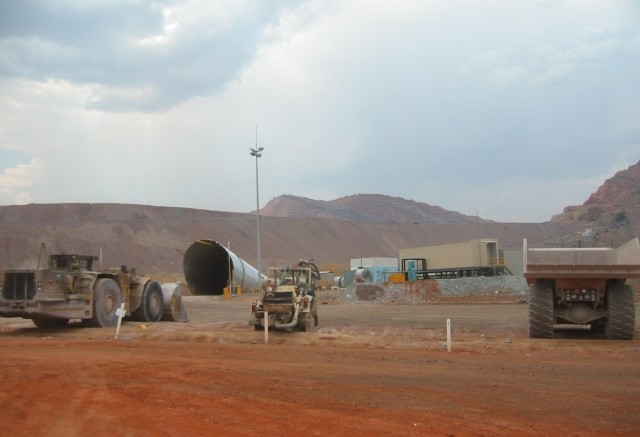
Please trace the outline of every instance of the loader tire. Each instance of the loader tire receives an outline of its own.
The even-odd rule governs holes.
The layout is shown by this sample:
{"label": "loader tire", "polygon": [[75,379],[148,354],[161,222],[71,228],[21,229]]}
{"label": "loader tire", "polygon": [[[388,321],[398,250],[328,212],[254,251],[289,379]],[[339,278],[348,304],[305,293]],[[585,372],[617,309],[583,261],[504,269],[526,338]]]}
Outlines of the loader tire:
{"label": "loader tire", "polygon": [[35,326],[41,329],[50,328],[62,328],[66,327],[69,323],[69,319],[62,319],[58,318],[54,319],[35,318],[32,319]]}
{"label": "loader tire", "polygon": [[93,315],[91,319],[87,321],[88,326],[101,327],[116,327],[118,319],[116,312],[120,307],[122,302],[122,296],[121,291],[118,285],[113,279],[107,278],[102,278],[97,280],[94,286],[93,299]]}
{"label": "loader tire", "polygon": [[617,284],[607,288],[607,299],[609,315],[606,324],[605,331],[607,339],[621,339],[628,340],[633,339],[634,335],[635,319],[635,310],[633,290],[629,285],[623,284]]}
{"label": "loader tire", "polygon": [[133,315],[134,319],[146,322],[158,322],[162,318],[164,306],[162,289],[160,284],[155,281],[150,281],[147,285],[143,293],[140,306]]}
{"label": "loader tire", "polygon": [[553,294],[550,285],[533,283],[529,288],[528,299],[528,315],[529,319],[528,332],[530,338],[550,338],[553,336],[554,308]]}

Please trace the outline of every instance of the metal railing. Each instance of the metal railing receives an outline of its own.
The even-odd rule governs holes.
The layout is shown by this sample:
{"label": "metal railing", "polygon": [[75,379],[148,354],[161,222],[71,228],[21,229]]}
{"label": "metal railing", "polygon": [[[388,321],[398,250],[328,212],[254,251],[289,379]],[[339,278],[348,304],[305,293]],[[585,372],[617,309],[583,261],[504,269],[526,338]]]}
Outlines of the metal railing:
{"label": "metal railing", "polygon": [[491,266],[505,266],[505,261],[504,257],[490,257],[488,261],[488,265]]}

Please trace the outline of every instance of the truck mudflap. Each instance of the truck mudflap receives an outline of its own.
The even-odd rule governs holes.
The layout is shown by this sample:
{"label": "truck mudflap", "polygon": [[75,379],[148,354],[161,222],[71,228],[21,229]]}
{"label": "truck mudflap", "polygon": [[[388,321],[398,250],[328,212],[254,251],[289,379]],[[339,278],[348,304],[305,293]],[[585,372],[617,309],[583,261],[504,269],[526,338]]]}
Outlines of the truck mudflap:
{"label": "truck mudflap", "polygon": [[162,283],[161,285],[163,297],[163,311],[162,320],[166,321],[183,322],[189,322],[183,303],[181,289],[182,284],[178,282],[176,283]]}
{"label": "truck mudflap", "polygon": [[290,322],[286,323],[280,323],[280,322],[276,320],[275,323],[275,328],[278,329],[290,329],[294,327],[298,324],[298,318],[300,309],[300,305],[296,303],[295,305],[294,303],[294,313],[292,318]]}

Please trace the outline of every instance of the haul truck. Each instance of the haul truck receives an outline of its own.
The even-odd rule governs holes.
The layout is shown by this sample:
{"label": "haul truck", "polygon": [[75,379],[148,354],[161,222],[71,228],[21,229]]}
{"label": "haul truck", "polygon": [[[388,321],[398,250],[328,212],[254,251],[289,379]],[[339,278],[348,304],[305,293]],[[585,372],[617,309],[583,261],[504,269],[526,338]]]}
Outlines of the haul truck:
{"label": "haul truck", "polygon": [[607,339],[630,339],[634,338],[635,320],[635,306],[633,289],[625,281],[630,278],[640,278],[640,245],[637,237],[618,248],[528,248],[526,238],[523,242],[523,262],[524,276],[529,286],[528,295],[528,330],[530,338],[551,338],[554,332],[554,325],[567,324],[589,326],[593,332],[605,332]]}
{"label": "haul truck", "polygon": [[126,315],[132,319],[147,322],[155,322],[161,319],[177,321],[187,321],[180,290],[175,286],[163,291],[162,285],[148,277],[137,275],[135,269],[124,267],[104,270],[95,268],[94,263],[99,259],[95,256],[68,254],[58,254],[48,256],[48,266],[42,270],[14,269],[0,270],[0,317],[21,317],[33,320],[34,324],[41,328],[66,326],[71,319],[81,319],[84,325],[96,327],[115,327],[119,316],[117,312],[123,302],[125,305]]}

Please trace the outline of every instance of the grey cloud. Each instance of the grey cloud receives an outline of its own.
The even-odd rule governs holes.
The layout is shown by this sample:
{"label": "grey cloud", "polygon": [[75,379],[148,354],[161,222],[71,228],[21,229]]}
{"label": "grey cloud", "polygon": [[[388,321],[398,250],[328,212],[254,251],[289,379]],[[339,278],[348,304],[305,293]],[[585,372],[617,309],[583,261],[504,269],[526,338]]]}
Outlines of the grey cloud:
{"label": "grey cloud", "polygon": [[142,35],[160,31],[162,27],[162,11],[152,6],[154,2],[101,3],[97,1],[76,3],[47,0],[25,0],[23,1],[4,1],[0,3],[0,35],[3,39],[10,38],[29,39],[34,37],[66,46],[91,48],[97,45],[112,45],[113,39],[127,35]]}
{"label": "grey cloud", "polygon": [[192,35],[188,29],[183,30],[187,37],[179,38],[161,49],[132,44],[132,40],[162,34],[164,22],[160,3],[151,1],[101,4],[86,3],[79,7],[57,2],[41,0],[21,2],[1,2],[0,7],[0,48],[0,75],[7,77],[20,76],[35,80],[51,78],[74,82],[100,85],[98,93],[88,107],[109,111],[134,110],[150,111],[166,109],[194,96],[211,95],[220,91],[226,82],[236,77],[238,71],[252,59],[263,30],[277,15],[282,4],[294,4],[296,2],[256,3],[243,19],[235,22],[227,29],[207,32],[197,28]]}

